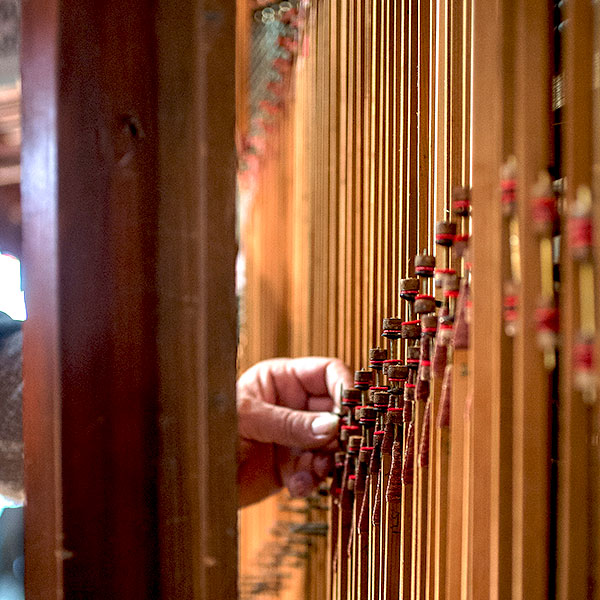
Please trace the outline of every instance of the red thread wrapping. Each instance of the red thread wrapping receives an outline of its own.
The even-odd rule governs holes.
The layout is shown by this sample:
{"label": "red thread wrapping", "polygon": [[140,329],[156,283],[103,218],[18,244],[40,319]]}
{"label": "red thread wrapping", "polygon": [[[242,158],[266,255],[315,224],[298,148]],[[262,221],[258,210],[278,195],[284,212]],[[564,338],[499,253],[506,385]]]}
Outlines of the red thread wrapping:
{"label": "red thread wrapping", "polygon": [[461,211],[470,207],[470,201],[467,199],[461,199],[459,200],[454,200],[453,203],[453,207],[454,211]]}
{"label": "red thread wrapping", "polygon": [[[369,498],[369,494],[365,493],[363,496],[357,526],[357,533],[362,534],[368,534],[369,526],[368,512]],[[368,474],[366,480],[366,486],[368,488],[371,476],[372,475]]]}
{"label": "red thread wrapping", "polygon": [[557,308],[553,307],[540,307],[535,310],[535,315],[538,331],[548,331],[554,333],[558,333],[559,329],[559,312]]}
{"label": "red thread wrapping", "polygon": [[558,214],[556,204],[556,199],[553,197],[540,197],[532,199],[532,216],[534,221],[539,224],[553,223],[558,220]]}
{"label": "red thread wrapping", "polygon": [[392,420],[388,418],[386,421],[385,430],[381,445],[381,454],[391,455],[394,438],[394,424]]}
{"label": "red thread wrapping", "polygon": [[408,429],[404,457],[402,472],[402,485],[409,485],[413,484],[414,478],[414,427],[412,422],[411,422]]}
{"label": "red thread wrapping", "polygon": [[592,371],[594,364],[594,344],[587,342],[581,342],[574,345],[573,350],[573,355],[574,367],[579,371]]}
{"label": "red thread wrapping", "polygon": [[568,225],[569,243],[572,248],[578,249],[591,247],[593,242],[593,226],[592,219],[587,216],[583,217],[571,217]]}
{"label": "red thread wrapping", "polygon": [[[422,334],[420,348],[420,356],[419,367],[417,375],[417,385],[416,396],[417,400],[422,400],[422,392],[420,392],[419,387],[424,380],[429,381],[430,377],[432,338],[426,334]],[[429,390],[427,390],[427,395],[429,394]]]}
{"label": "red thread wrapping", "polygon": [[398,425],[402,425],[404,421],[404,408],[400,409],[396,409],[388,412],[388,420],[392,422],[392,424]]}
{"label": "red thread wrapping", "polygon": [[400,442],[396,441],[393,445],[392,452],[392,458],[386,493],[386,497],[388,501],[397,501],[401,499],[402,487],[402,447]]}
{"label": "red thread wrapping", "polygon": [[343,463],[336,463],[334,468],[332,480],[330,488],[330,494],[335,501],[337,501],[341,492],[342,479],[343,469]]}
{"label": "red thread wrapping", "polygon": [[461,290],[461,294],[458,302],[456,319],[455,323],[454,346],[457,349],[464,349],[468,348],[469,342],[469,328],[466,316],[466,302],[468,301],[470,294],[470,289],[468,284],[464,284]]}
{"label": "red thread wrapping", "polygon": [[381,446],[382,442],[383,432],[379,432],[379,435],[376,435],[371,455],[369,467],[369,471],[371,474],[379,472],[381,461]]}
{"label": "red thread wrapping", "polygon": [[403,417],[403,422],[405,425],[411,422],[412,422],[412,401],[408,400],[405,400],[404,406]]}
{"label": "red thread wrapping", "polygon": [[[367,484],[375,477],[378,481],[378,476],[380,468],[380,456],[381,436],[377,436],[375,439],[373,450],[371,454],[367,479]],[[368,533],[369,519],[369,495],[365,492],[363,499],[359,520],[358,530],[361,534]]]}
{"label": "red thread wrapping", "polygon": [[503,204],[513,205],[516,200],[516,180],[512,179],[508,180],[502,180],[500,185],[501,185],[502,194],[501,199]]}
{"label": "red thread wrapping", "polygon": [[438,428],[448,428],[450,425],[450,413],[452,382],[452,372],[453,366],[450,364],[446,366],[440,397],[440,401],[438,418],[438,422],[437,424]]}
{"label": "red thread wrapping", "polygon": [[426,402],[429,396],[430,390],[430,383],[428,379],[419,379],[416,387],[415,396],[415,400],[422,402]]}
{"label": "red thread wrapping", "polygon": [[437,379],[443,377],[447,361],[447,355],[448,349],[446,344],[442,344],[439,339],[436,342],[435,353],[434,351],[433,370],[434,375]]}
{"label": "red thread wrapping", "polygon": [[375,493],[373,510],[372,515],[372,523],[374,527],[380,526],[381,521],[381,479],[379,476],[377,479],[376,493]]}
{"label": "red thread wrapping", "polygon": [[425,408],[423,419],[423,423],[421,436],[419,446],[419,467],[427,467],[429,464],[430,432],[431,410],[431,401],[428,401]]}
{"label": "red thread wrapping", "polygon": [[456,274],[456,270],[451,268],[436,268],[435,271],[436,274]]}
{"label": "red thread wrapping", "polygon": [[348,455],[346,455],[343,469],[342,474],[341,484],[340,503],[347,501],[348,491],[348,482],[351,475],[350,475],[352,468],[352,458]]}
{"label": "red thread wrapping", "polygon": [[362,453],[362,459],[358,461],[357,466],[355,472],[355,491],[356,495],[364,493],[366,484],[366,479],[368,466],[368,462],[370,458],[370,450]]}

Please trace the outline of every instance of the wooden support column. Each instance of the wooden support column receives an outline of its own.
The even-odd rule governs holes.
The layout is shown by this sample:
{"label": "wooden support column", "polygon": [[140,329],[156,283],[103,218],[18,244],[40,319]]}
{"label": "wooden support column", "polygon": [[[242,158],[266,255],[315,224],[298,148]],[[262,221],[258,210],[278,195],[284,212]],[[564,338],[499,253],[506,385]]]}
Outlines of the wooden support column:
{"label": "wooden support column", "polygon": [[23,4],[23,223],[28,320],[24,340],[24,432],[26,447],[26,584],[28,600],[132,598],[234,598],[236,593],[235,378],[236,309],[233,282],[235,252],[234,223],[234,0],[102,2],[49,0],[42,5]]}

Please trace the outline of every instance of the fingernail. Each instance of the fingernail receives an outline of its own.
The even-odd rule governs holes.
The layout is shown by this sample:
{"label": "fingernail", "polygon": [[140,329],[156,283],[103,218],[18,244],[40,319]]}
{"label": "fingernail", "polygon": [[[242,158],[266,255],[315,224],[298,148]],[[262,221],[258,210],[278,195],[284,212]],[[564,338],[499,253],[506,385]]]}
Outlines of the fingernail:
{"label": "fingernail", "polygon": [[328,437],[334,434],[338,430],[339,419],[336,415],[329,413],[324,413],[312,421],[311,426],[313,432],[316,436],[323,437]]}
{"label": "fingernail", "polygon": [[312,492],[313,486],[313,479],[311,474],[305,471],[301,471],[295,474],[288,480],[288,489],[292,497],[306,497]]}

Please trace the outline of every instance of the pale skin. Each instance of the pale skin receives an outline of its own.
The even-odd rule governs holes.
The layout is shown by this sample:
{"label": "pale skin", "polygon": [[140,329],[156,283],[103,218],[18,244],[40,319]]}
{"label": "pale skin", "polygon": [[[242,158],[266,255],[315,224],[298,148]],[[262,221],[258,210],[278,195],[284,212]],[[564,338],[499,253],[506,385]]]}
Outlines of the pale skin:
{"label": "pale skin", "polygon": [[352,371],[338,359],[318,357],[306,357],[295,359],[280,358],[260,362],[241,375],[237,383],[237,407],[240,442],[238,474],[240,505],[245,506],[261,499],[285,486],[293,497],[306,497],[330,472],[333,452],[337,449],[338,418],[339,400],[342,387],[353,387]]}

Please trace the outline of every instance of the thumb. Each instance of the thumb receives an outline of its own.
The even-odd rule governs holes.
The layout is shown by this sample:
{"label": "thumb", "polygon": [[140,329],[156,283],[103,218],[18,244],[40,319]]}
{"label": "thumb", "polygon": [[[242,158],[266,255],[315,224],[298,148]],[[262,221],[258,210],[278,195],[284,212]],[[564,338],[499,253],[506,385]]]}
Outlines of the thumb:
{"label": "thumb", "polygon": [[328,412],[318,412],[302,411],[265,403],[253,404],[251,411],[242,411],[239,415],[239,427],[240,435],[244,438],[264,443],[274,443],[284,446],[305,449],[319,448],[328,444],[338,431],[339,419],[336,415]]}

